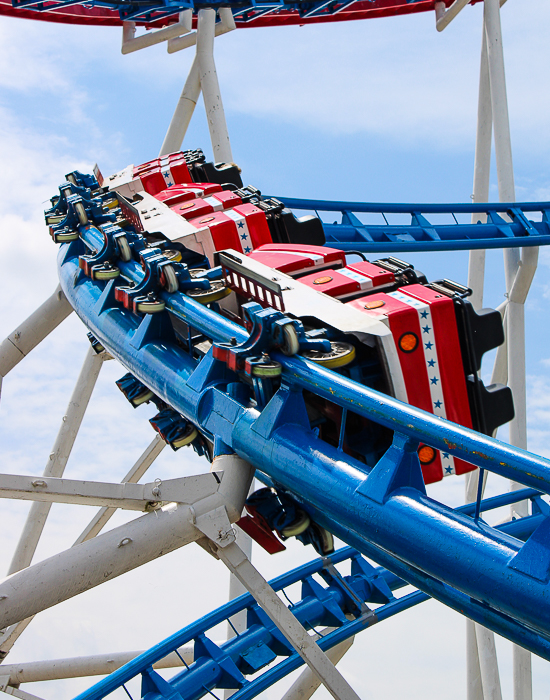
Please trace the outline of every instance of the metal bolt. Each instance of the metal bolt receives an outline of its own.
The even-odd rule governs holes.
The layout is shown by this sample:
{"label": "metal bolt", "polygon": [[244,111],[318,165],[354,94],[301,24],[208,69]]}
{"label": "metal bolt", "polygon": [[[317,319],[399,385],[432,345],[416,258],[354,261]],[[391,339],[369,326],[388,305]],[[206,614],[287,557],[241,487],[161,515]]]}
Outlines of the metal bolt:
{"label": "metal bolt", "polygon": [[120,548],[129,544],[134,540],[130,539],[132,538],[126,537],[122,539],[117,546],[119,548]]}
{"label": "metal bolt", "polygon": [[47,483],[43,480],[41,479],[37,479],[32,482],[32,486],[35,487],[47,487]]}

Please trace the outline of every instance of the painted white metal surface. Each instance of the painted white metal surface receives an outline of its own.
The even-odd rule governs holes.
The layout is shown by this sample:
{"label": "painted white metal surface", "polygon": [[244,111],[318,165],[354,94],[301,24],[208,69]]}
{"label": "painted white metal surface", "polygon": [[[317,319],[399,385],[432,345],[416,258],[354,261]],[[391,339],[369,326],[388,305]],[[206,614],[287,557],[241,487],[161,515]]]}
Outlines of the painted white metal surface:
{"label": "painted white metal surface", "polygon": [[[317,675],[307,666],[302,672],[298,678],[280,700],[309,700],[316,691],[321,686],[321,681]],[[326,654],[329,659],[335,666],[343,657],[353,644],[355,637],[351,637],[329,650]],[[332,631],[332,628],[327,628],[326,632]]]}
{"label": "painted white metal surface", "polygon": [[[218,9],[219,22],[215,24],[215,36],[217,37],[235,29],[236,27],[233,15],[230,8],[222,7]],[[168,53],[173,53],[190,47],[196,45],[197,39],[197,33],[193,32],[187,35],[173,39],[168,41],[167,49]]]}
{"label": "painted white metal surface", "polygon": [[[164,448],[166,444],[158,434],[155,437],[122,480],[122,482],[131,483],[137,483],[146,472]],[[74,543],[76,545],[94,537],[100,532],[115,512],[117,508],[105,507],[100,509]]]}
{"label": "painted white metal surface", "polygon": [[180,150],[201,92],[198,58],[195,56],[178,102],[161,148],[159,154],[161,156]]}
{"label": "painted white metal surface", "polygon": [[192,30],[192,10],[186,10],[179,13],[179,18],[178,22],[157,30],[151,30],[137,37],[135,36],[136,26],[135,22],[123,22],[123,28],[121,54],[127,54],[161,43],[188,33]]}
{"label": "painted white metal surface", "polygon": [[[139,651],[117,652],[90,656],[55,659],[50,660],[15,664],[2,664],[0,668],[3,675],[9,677],[9,682],[14,685],[24,683],[56,680],[109,674],[143,653],[144,649]],[[184,665],[177,653],[173,652],[152,666],[156,668],[175,668]],[[193,650],[195,646],[191,643],[178,648],[178,652],[189,665],[194,660]]]}
{"label": "painted white metal surface", "polygon": [[[125,476],[122,481],[128,483],[137,483],[167,444],[157,434],[152,441]],[[0,659],[4,659],[11,650],[18,639],[34,618],[30,617],[0,631]],[[96,514],[75,542],[74,546],[94,537],[103,529],[117,509],[113,507],[102,507]]]}
{"label": "painted white metal surface", "polygon": [[255,568],[241,549],[234,542],[227,546],[218,548],[217,553],[219,557],[248,590],[265,612],[293,646],[316,676],[318,676],[331,695],[338,700],[360,700],[358,696],[353,689],[292,613],[280,599],[268,583]]}
{"label": "painted white metal surface", "polygon": [[24,475],[0,474],[0,498],[9,498],[44,502],[69,503],[81,505],[114,507],[129,510],[150,511],[165,503],[173,502],[191,504],[210,494],[212,485],[212,474],[205,474],[142,484],[101,482],[50,477],[39,477]]}
{"label": "painted white metal surface", "polygon": [[[228,522],[234,522],[240,518],[254,470],[242,460],[232,455],[215,458],[214,463],[216,469],[223,468],[224,475],[220,485],[212,474],[212,493],[191,505],[171,504],[67,550],[12,575],[0,582],[0,627],[7,627],[133,569],[196,540],[203,538],[204,534],[199,525],[206,529],[219,525],[221,510]],[[219,529],[215,536],[216,542],[231,541],[232,529]]]}
{"label": "painted white metal surface", "polygon": [[[43,473],[44,477],[61,477],[65,469],[94,387],[105,356],[96,354],[94,350],[90,347],[87,352],[84,362],[51,453]],[[50,510],[50,504],[35,502],[31,507],[22,533],[8,570],[8,575],[29,566],[31,562]]]}
{"label": "painted white metal surface", "polygon": [[199,67],[199,77],[202,91],[215,162],[233,162],[233,158],[217,73],[214,58],[214,42],[216,11],[212,9],[200,9],[198,13],[197,26],[197,55]]}
{"label": "painted white metal surface", "polygon": [[68,317],[73,310],[59,286],[58,286],[52,295],[2,342],[0,346],[0,379],[5,376],[30,352],[64,320]]}

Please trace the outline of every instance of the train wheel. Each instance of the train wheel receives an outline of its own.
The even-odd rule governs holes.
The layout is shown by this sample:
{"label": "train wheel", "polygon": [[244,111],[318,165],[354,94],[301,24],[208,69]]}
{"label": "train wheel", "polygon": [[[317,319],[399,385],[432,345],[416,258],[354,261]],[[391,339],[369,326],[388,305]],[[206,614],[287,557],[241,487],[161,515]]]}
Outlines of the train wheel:
{"label": "train wheel", "polygon": [[283,335],[284,341],[281,350],[285,355],[290,356],[296,355],[299,351],[299,341],[297,332],[294,326],[290,324],[283,326]]}
{"label": "train wheel", "polygon": [[120,257],[123,262],[129,262],[132,258],[132,254],[130,246],[127,240],[126,236],[122,236],[116,239],[118,251]]}
{"label": "train wheel", "polygon": [[355,358],[356,354],[355,347],[349,343],[341,342],[331,342],[331,350],[325,353],[312,350],[303,352],[302,356],[306,359],[331,369],[343,367],[351,363]]}
{"label": "train wheel", "polygon": [[217,281],[210,282],[210,288],[206,290],[200,289],[191,289],[186,291],[186,294],[195,300],[203,304],[208,304],[220,300],[229,295],[231,291],[223,282]]}
{"label": "train wheel", "polygon": [[301,534],[310,526],[311,522],[308,514],[303,511],[299,511],[297,520],[288,526],[282,529],[281,533],[284,537],[288,537],[297,536]]}

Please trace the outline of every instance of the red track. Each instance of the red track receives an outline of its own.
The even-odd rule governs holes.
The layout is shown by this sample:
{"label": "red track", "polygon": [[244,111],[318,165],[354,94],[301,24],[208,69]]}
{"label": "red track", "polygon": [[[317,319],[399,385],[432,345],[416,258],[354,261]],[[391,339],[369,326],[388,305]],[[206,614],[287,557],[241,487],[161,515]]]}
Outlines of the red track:
{"label": "red track", "polygon": [[[237,27],[258,27],[288,25],[301,25],[326,22],[345,21],[408,14],[434,10],[435,0],[420,0],[416,2],[407,2],[407,0],[363,0],[336,14],[330,14],[303,19],[296,11],[283,11],[272,13],[248,22],[237,20]],[[30,19],[71,24],[87,24],[103,26],[118,26],[122,24],[118,12],[104,8],[88,8],[81,5],[75,5],[60,9],[40,12],[32,10],[14,9],[11,4],[10,0],[0,0],[0,15],[15,16]],[[166,18],[151,26],[160,26],[171,23],[176,20],[176,14],[172,17]],[[453,0],[444,0],[445,4],[449,7]],[[482,0],[471,0],[472,5]],[[47,1],[43,4],[48,5]]]}

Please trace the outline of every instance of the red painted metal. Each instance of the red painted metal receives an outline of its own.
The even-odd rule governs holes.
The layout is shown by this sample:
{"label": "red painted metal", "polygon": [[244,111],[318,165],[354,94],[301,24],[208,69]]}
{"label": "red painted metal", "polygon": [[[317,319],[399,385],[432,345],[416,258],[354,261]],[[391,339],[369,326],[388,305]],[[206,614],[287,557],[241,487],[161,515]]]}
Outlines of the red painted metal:
{"label": "red painted metal", "polygon": [[[407,2],[407,0],[362,0],[337,13],[306,18],[300,17],[299,12],[285,10],[268,14],[248,22],[237,18],[236,23],[238,28],[246,28],[313,24],[331,22],[337,22],[411,14],[434,10],[435,0],[419,0],[415,2]],[[117,12],[106,8],[91,8],[80,5],[74,5],[63,8],[48,10],[48,1],[44,3],[46,9],[40,12],[30,9],[16,9],[12,7],[10,0],[0,0],[0,15],[60,23],[105,26],[121,26],[122,22]],[[137,22],[148,27],[159,28],[177,21],[177,13],[169,17],[163,17],[151,22]],[[443,0],[448,7],[454,0]],[[483,0],[471,0],[471,5]]]}

